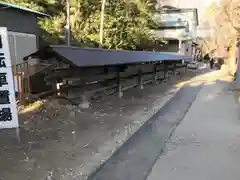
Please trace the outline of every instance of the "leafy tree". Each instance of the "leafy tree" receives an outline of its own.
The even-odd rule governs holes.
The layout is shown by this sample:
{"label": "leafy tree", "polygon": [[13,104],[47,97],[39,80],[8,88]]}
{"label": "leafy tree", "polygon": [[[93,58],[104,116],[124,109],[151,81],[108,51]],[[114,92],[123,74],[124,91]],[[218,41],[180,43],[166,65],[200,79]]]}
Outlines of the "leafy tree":
{"label": "leafy tree", "polygon": [[209,39],[207,43],[208,47],[211,47],[208,49],[215,49],[219,47],[220,46],[228,46],[230,50],[230,56],[228,60],[228,64],[230,73],[233,74],[236,69],[236,58],[235,54],[236,46],[236,40],[240,35],[240,0],[221,0],[219,4],[217,6],[216,2],[209,6],[208,10],[206,14],[206,18],[211,26],[211,27],[214,32],[214,36],[213,36]]}
{"label": "leafy tree", "polygon": [[[104,32],[103,46],[106,48],[140,50],[147,49],[152,50],[153,44],[161,42],[161,40],[157,39],[152,31],[149,27],[153,26],[152,16],[156,2],[155,0],[107,0],[105,9]],[[70,8],[71,17],[72,43],[76,45],[92,47],[97,47],[99,43],[100,17],[101,5],[101,0],[71,0],[71,10]],[[64,29],[66,22],[66,0],[5,0],[8,2],[20,5],[39,11],[46,13],[52,16],[52,18],[40,19],[39,23],[43,30],[43,38],[50,43],[61,43],[61,39],[63,39],[65,35]]]}

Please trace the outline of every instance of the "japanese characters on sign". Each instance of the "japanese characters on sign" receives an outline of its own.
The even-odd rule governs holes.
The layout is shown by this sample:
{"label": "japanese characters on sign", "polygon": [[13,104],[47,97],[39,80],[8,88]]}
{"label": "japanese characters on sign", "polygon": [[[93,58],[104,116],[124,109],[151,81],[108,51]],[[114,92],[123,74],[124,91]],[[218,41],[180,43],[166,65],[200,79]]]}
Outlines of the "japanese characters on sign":
{"label": "japanese characters on sign", "polygon": [[5,128],[16,128],[19,126],[18,119],[16,104],[15,95],[14,85],[12,71],[10,56],[7,29],[3,27],[0,27],[0,129]]}

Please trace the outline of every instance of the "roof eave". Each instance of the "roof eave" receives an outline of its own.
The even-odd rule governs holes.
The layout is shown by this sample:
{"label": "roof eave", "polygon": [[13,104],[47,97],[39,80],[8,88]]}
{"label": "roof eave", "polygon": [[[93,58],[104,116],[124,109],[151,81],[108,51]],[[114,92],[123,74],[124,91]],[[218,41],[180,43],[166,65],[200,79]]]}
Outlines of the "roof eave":
{"label": "roof eave", "polygon": [[40,17],[51,17],[50,15],[40,12],[29,9],[24,7],[8,3],[0,1],[0,6],[4,7],[11,8],[23,11],[34,14],[38,15]]}

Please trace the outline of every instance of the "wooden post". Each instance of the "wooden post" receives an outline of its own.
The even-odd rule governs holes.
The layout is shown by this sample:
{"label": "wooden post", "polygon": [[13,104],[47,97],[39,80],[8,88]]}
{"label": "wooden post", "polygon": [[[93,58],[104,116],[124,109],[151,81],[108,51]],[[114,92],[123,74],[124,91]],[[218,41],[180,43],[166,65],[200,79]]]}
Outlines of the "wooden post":
{"label": "wooden post", "polygon": [[69,80],[68,79],[64,81],[66,82],[64,84],[66,88],[65,89],[65,95],[68,96],[69,92],[68,93]]}
{"label": "wooden post", "polygon": [[61,86],[63,85],[63,81],[59,82],[61,81],[57,81],[56,86],[57,94],[59,97],[62,93],[62,91]]}
{"label": "wooden post", "polygon": [[143,89],[142,76],[142,71],[140,68],[138,71],[138,84],[140,89]]}
{"label": "wooden post", "polygon": [[178,53],[181,53],[182,49],[182,40],[180,38],[179,41]]}
{"label": "wooden post", "polygon": [[188,64],[186,63],[184,64],[185,68],[185,73],[187,73],[188,69]]}
{"label": "wooden post", "polygon": [[31,92],[30,81],[30,74],[28,61],[27,60],[25,66],[26,64],[26,77],[27,75],[26,79],[27,93],[28,98]]}
{"label": "wooden post", "polygon": [[117,90],[118,96],[120,99],[123,95],[122,88],[121,80],[121,78],[120,74],[121,76],[120,72],[120,68],[118,68],[117,73]]}
{"label": "wooden post", "polygon": [[176,76],[176,64],[174,62],[173,67],[173,76]]}
{"label": "wooden post", "polygon": [[156,85],[157,83],[157,64],[154,65],[153,76],[153,85]]}
{"label": "wooden post", "polygon": [[168,66],[165,62],[164,64],[164,79],[166,79],[167,78]]}
{"label": "wooden post", "polygon": [[61,95],[60,88],[60,82],[58,82],[56,83],[57,95],[60,96]]}

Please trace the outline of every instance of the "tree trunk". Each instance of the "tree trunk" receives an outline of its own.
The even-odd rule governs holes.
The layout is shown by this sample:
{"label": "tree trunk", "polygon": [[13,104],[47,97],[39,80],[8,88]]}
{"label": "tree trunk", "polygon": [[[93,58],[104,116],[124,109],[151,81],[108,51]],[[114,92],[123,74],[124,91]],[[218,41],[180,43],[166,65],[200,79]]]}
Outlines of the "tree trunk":
{"label": "tree trunk", "polygon": [[232,76],[234,76],[235,73],[237,69],[236,60],[236,39],[235,39],[231,42],[228,61],[227,62],[229,74]]}

